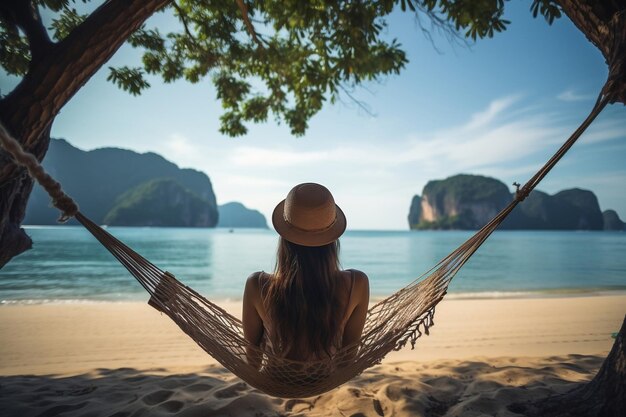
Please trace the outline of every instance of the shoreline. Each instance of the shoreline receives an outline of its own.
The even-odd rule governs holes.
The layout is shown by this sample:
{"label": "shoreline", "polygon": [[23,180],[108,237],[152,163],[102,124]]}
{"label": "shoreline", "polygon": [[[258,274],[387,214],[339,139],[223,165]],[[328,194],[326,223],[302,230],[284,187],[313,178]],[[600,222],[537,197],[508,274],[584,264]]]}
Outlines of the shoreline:
{"label": "shoreline", "polygon": [[[549,299],[622,296],[626,296],[626,288],[613,290],[607,289],[565,288],[567,289],[556,289],[520,291],[487,291],[465,292],[450,292],[445,296],[445,300],[452,301],[475,300],[484,300]],[[62,305],[85,304],[130,304],[134,303],[145,304],[149,298],[148,292],[139,292],[137,298],[119,299],[75,298],[66,298],[0,299],[0,308],[9,306],[30,305]],[[212,302],[218,304],[241,303],[242,297],[230,297],[212,298],[209,294],[207,298]],[[372,305],[390,296],[373,294],[370,299]]]}

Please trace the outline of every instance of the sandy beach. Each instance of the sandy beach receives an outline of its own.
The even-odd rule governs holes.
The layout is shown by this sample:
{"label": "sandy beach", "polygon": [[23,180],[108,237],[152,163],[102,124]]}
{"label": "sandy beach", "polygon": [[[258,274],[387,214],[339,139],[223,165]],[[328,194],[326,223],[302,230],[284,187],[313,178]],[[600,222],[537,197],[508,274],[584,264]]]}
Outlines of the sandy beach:
{"label": "sandy beach", "polygon": [[[107,416],[170,415],[197,416],[256,416],[331,415],[343,416],[420,415],[521,415],[513,404],[568,390],[576,383],[593,377],[612,345],[611,333],[618,331],[626,311],[626,294],[583,297],[466,300],[446,300],[438,307],[431,335],[419,340],[414,351],[409,348],[390,354],[382,363],[341,387],[321,396],[302,400],[284,400],[270,397],[250,387],[219,365],[165,317],[144,303],[102,303],[7,305],[0,307],[0,414],[8,416],[71,415]],[[219,303],[235,315],[240,314],[240,302]]]}

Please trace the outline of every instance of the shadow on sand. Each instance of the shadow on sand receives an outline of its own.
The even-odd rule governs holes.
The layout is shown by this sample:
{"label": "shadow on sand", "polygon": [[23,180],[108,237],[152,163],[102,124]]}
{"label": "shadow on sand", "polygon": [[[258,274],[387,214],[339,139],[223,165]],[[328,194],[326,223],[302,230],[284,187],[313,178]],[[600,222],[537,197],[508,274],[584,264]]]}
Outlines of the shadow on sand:
{"label": "shadow on sand", "polygon": [[601,365],[603,358],[599,356],[568,355],[548,358],[479,358],[473,361],[439,361],[430,363],[408,362],[381,365],[371,369],[343,386],[321,396],[305,399],[281,399],[268,396],[246,384],[220,366],[212,366],[195,373],[174,374],[164,369],[139,370],[128,368],[95,370],[90,373],[72,376],[0,376],[0,416],[93,416],[127,417],[148,416],[244,416],[259,417],[282,416],[349,416],[353,417],[399,415],[414,416],[519,415],[511,404],[537,400],[572,389],[575,384],[590,379]]}

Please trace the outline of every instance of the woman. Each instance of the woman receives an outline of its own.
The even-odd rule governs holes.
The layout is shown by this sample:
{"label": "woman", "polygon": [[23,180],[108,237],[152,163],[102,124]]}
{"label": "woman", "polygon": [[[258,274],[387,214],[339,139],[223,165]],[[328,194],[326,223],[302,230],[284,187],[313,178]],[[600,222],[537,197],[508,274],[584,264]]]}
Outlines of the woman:
{"label": "woman", "polygon": [[[276,206],[272,218],[273,225],[280,236],[275,270],[273,274],[255,272],[247,280],[243,300],[243,324],[244,336],[251,345],[271,350],[277,355],[290,359],[303,361],[328,358],[343,347],[356,344],[361,336],[369,303],[369,285],[367,276],[359,270],[341,270],[339,266],[339,237],[346,229],[346,220],[344,214],[336,204],[330,192],[320,184],[304,183],[294,187],[283,201]],[[260,359],[249,350],[248,361],[260,368]]]}

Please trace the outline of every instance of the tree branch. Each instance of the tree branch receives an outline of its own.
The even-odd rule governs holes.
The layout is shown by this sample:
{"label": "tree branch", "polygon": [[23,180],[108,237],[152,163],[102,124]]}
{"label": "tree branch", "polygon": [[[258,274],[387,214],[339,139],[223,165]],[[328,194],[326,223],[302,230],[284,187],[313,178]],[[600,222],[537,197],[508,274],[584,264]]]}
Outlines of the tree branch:
{"label": "tree branch", "polygon": [[33,4],[31,0],[15,0],[11,2],[4,2],[0,7],[0,14],[3,18],[23,31],[27,38],[29,43],[31,54],[31,63],[38,61],[51,49],[52,43],[42,22],[37,5]]}
{"label": "tree branch", "polygon": [[600,2],[593,0],[556,0],[563,11],[578,28],[588,39],[592,43],[601,51],[605,58],[608,58],[609,50],[608,51],[610,33],[608,24],[613,16],[615,10],[619,10],[617,6],[610,7],[611,0]]}
{"label": "tree branch", "polygon": [[338,87],[341,90],[348,96],[351,101],[355,103],[358,107],[368,115],[371,117],[376,117],[376,114],[372,112],[364,102],[354,97],[351,93],[345,86],[340,84]]}
{"label": "tree branch", "polygon": [[[157,10],[167,4],[170,0],[109,0],[99,7],[82,23],[60,42],[52,45],[51,50],[37,65],[33,66],[17,87],[0,102],[0,112],[3,122],[7,128],[28,150],[51,123],[60,110],[73,96],[110,58],[129,37],[136,30]],[[0,166],[0,180],[3,176],[5,167]]]}
{"label": "tree branch", "polygon": [[[42,160],[48,148],[50,128],[55,117],[61,109],[73,96],[110,58],[129,37],[135,31],[157,10],[172,0],[108,0],[99,7],[82,23],[60,42],[51,45],[49,51],[30,66],[29,71],[15,89],[8,95],[0,100],[0,120],[11,134],[19,140],[26,150]],[[2,158],[0,162],[0,246],[0,266],[30,246],[30,240],[19,226],[23,220],[28,199],[33,184],[31,178],[22,176],[23,171],[9,160]],[[29,32],[33,38],[36,34],[34,29]]]}
{"label": "tree branch", "polygon": [[602,53],[609,67],[609,79],[605,87],[605,93],[611,96],[611,103],[617,102],[626,103],[626,3],[622,0],[607,0],[600,2],[593,0],[557,0],[563,11],[578,28]]}
{"label": "tree branch", "polygon": [[259,39],[254,27],[250,19],[248,12],[248,8],[246,4],[245,4],[243,0],[235,0],[242,14],[242,17],[248,31],[253,40],[261,49],[266,49],[262,43]]}
{"label": "tree branch", "polygon": [[177,1],[172,1],[172,5],[177,12],[180,17],[182,23],[186,34],[192,41],[194,45],[198,46],[198,43],[195,37],[191,32],[188,26],[187,17],[186,13],[184,12],[176,2]]}

